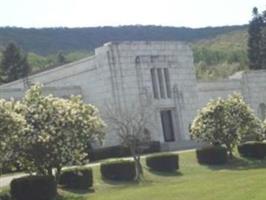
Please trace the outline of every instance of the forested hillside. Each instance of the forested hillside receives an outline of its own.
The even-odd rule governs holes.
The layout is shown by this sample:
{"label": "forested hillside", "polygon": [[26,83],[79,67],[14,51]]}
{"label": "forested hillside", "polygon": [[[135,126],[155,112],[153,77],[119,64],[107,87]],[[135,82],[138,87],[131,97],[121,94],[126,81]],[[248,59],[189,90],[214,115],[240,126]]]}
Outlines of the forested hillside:
{"label": "forested hillside", "polygon": [[91,55],[96,47],[100,46],[109,41],[130,41],[139,40],[156,41],[163,40],[174,41],[176,40],[189,42],[192,47],[194,54],[194,60],[198,79],[209,80],[225,78],[237,71],[247,68],[247,25],[241,26],[211,27],[197,29],[155,26],[132,26],[110,27],[80,28],[56,28],[34,29],[13,28],[11,27],[0,28],[0,51],[10,42],[15,42],[23,51],[28,53],[28,61],[32,68],[33,73],[63,64],[57,61],[59,51],[64,57],[66,63],[74,61],[82,58]]}
{"label": "forested hillside", "polygon": [[22,48],[26,51],[36,53],[42,55],[47,55],[57,53],[58,51],[69,52],[85,50],[87,51],[91,51],[109,41],[121,41],[146,40],[150,41],[155,40],[155,41],[162,40],[171,40],[190,41],[188,42],[204,39],[212,38],[218,35],[238,30],[242,30],[246,29],[246,26],[235,26],[215,27],[211,27],[195,29],[180,27],[181,28],[174,27],[152,26],[122,26],[118,27],[106,27],[84,28],[56,28],[34,29],[12,28],[13,27],[0,28],[0,45],[3,46],[10,41],[14,41]]}

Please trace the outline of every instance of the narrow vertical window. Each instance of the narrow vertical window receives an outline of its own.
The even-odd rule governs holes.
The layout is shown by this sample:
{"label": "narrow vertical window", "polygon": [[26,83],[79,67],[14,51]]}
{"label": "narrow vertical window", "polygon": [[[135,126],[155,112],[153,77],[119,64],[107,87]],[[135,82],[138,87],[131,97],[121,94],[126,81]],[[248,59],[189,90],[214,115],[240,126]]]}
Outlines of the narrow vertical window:
{"label": "narrow vertical window", "polygon": [[166,88],[167,97],[170,98],[171,98],[171,89],[170,85],[169,72],[168,68],[164,68],[164,74],[165,78]]}
{"label": "narrow vertical window", "polygon": [[152,82],[153,92],[154,98],[158,99],[159,97],[158,87],[157,83],[156,72],[154,68],[151,69],[151,74]]}
{"label": "narrow vertical window", "polygon": [[157,70],[159,83],[160,93],[161,98],[165,98],[165,89],[163,77],[162,70],[163,69],[159,68]]}

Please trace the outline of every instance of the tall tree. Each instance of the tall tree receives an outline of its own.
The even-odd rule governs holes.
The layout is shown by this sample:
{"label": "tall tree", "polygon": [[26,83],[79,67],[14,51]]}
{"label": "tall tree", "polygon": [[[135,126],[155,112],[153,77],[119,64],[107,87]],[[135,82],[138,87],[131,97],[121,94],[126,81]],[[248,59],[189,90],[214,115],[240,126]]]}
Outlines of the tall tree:
{"label": "tall tree", "polygon": [[261,67],[262,69],[266,69],[266,28],[264,27],[261,31],[261,36],[262,36],[260,44],[260,57]]}
{"label": "tall tree", "polygon": [[60,51],[57,55],[57,63],[58,65],[62,65],[66,63],[66,59],[63,53],[61,52]]}
{"label": "tall tree", "polygon": [[263,68],[262,63],[261,48],[262,48],[261,44],[262,38],[262,27],[264,26],[263,19],[262,15],[260,15],[257,8],[253,8],[253,17],[249,24],[249,28],[248,31],[249,35],[248,42],[248,51],[249,65],[250,69],[261,69]]}
{"label": "tall tree", "polygon": [[29,74],[30,70],[30,66],[27,61],[27,55],[23,55],[18,47],[13,43],[9,43],[6,48],[3,52],[3,57],[0,65],[1,69],[1,81],[7,83],[5,82],[9,82],[25,77]]}

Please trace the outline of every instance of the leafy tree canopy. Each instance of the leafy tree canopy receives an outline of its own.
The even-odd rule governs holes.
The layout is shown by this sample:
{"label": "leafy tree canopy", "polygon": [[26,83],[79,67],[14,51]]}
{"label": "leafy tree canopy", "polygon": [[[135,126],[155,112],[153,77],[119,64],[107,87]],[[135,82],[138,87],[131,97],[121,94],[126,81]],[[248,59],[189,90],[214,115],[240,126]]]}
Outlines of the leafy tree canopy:
{"label": "leafy tree canopy", "polygon": [[18,149],[18,145],[20,141],[20,139],[24,136],[27,126],[26,121],[23,116],[23,115],[17,113],[16,111],[21,106],[20,104],[13,101],[8,101],[1,99],[0,102],[0,170],[3,164],[5,164],[10,163],[16,159],[17,152],[19,151]]}
{"label": "leafy tree canopy", "polygon": [[28,91],[22,101],[24,106],[21,112],[24,116],[27,123],[30,127],[30,129],[23,139],[21,158],[23,165],[33,172],[36,171],[40,174],[47,175],[52,175],[52,169],[57,168],[57,174],[60,175],[61,168],[66,165],[81,164],[86,156],[85,152],[88,142],[101,142],[104,136],[103,127],[104,129],[104,124],[100,117],[99,117],[97,109],[91,105],[83,103],[80,97],[72,97],[69,99],[64,99],[51,96],[53,95],[45,96],[41,94],[41,86],[35,85]]}
{"label": "leafy tree canopy", "polygon": [[208,104],[201,109],[196,117],[193,121],[192,125],[190,129],[191,137],[200,141],[215,145],[225,145],[230,155],[232,155],[233,149],[238,142],[242,140],[248,140],[253,139],[261,140],[263,137],[263,130],[261,121],[258,119],[250,108],[244,101],[240,94],[235,94],[230,96],[226,99],[219,98],[215,100],[211,100]]}

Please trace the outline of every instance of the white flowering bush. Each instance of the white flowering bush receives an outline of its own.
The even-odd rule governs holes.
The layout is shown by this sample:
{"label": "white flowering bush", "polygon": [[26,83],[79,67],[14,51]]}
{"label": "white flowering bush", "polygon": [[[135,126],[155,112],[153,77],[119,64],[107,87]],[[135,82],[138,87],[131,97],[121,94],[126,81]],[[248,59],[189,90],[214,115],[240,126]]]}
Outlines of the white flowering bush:
{"label": "white flowering bush", "polygon": [[59,175],[62,167],[68,165],[81,164],[86,155],[85,153],[88,142],[98,141],[101,142],[104,136],[103,127],[104,129],[104,124],[100,117],[99,117],[97,109],[91,105],[83,103],[80,97],[72,97],[69,99],[64,99],[51,96],[53,95],[45,96],[41,94],[41,86],[36,85],[27,91],[25,96],[22,101],[24,107],[21,110],[30,129],[29,130],[23,139],[23,150],[21,156],[23,164],[32,172],[37,171],[37,173],[44,175],[52,175],[52,169],[56,168],[57,175]]}
{"label": "white flowering bush", "polygon": [[15,160],[18,150],[20,140],[23,136],[27,126],[26,122],[24,118],[21,114],[16,113],[15,110],[19,108],[21,104],[14,102],[16,101],[7,101],[1,98],[0,103],[0,168],[2,168],[3,164],[6,164],[11,162]]}
{"label": "white flowering bush", "polygon": [[263,136],[263,130],[261,121],[257,118],[251,109],[244,101],[240,94],[234,94],[225,99],[219,98],[215,100],[211,100],[208,104],[199,111],[196,117],[193,121],[190,129],[191,137],[194,139],[216,145],[225,145],[230,156],[232,156],[233,149],[238,142],[242,140],[250,138],[260,140]]}

